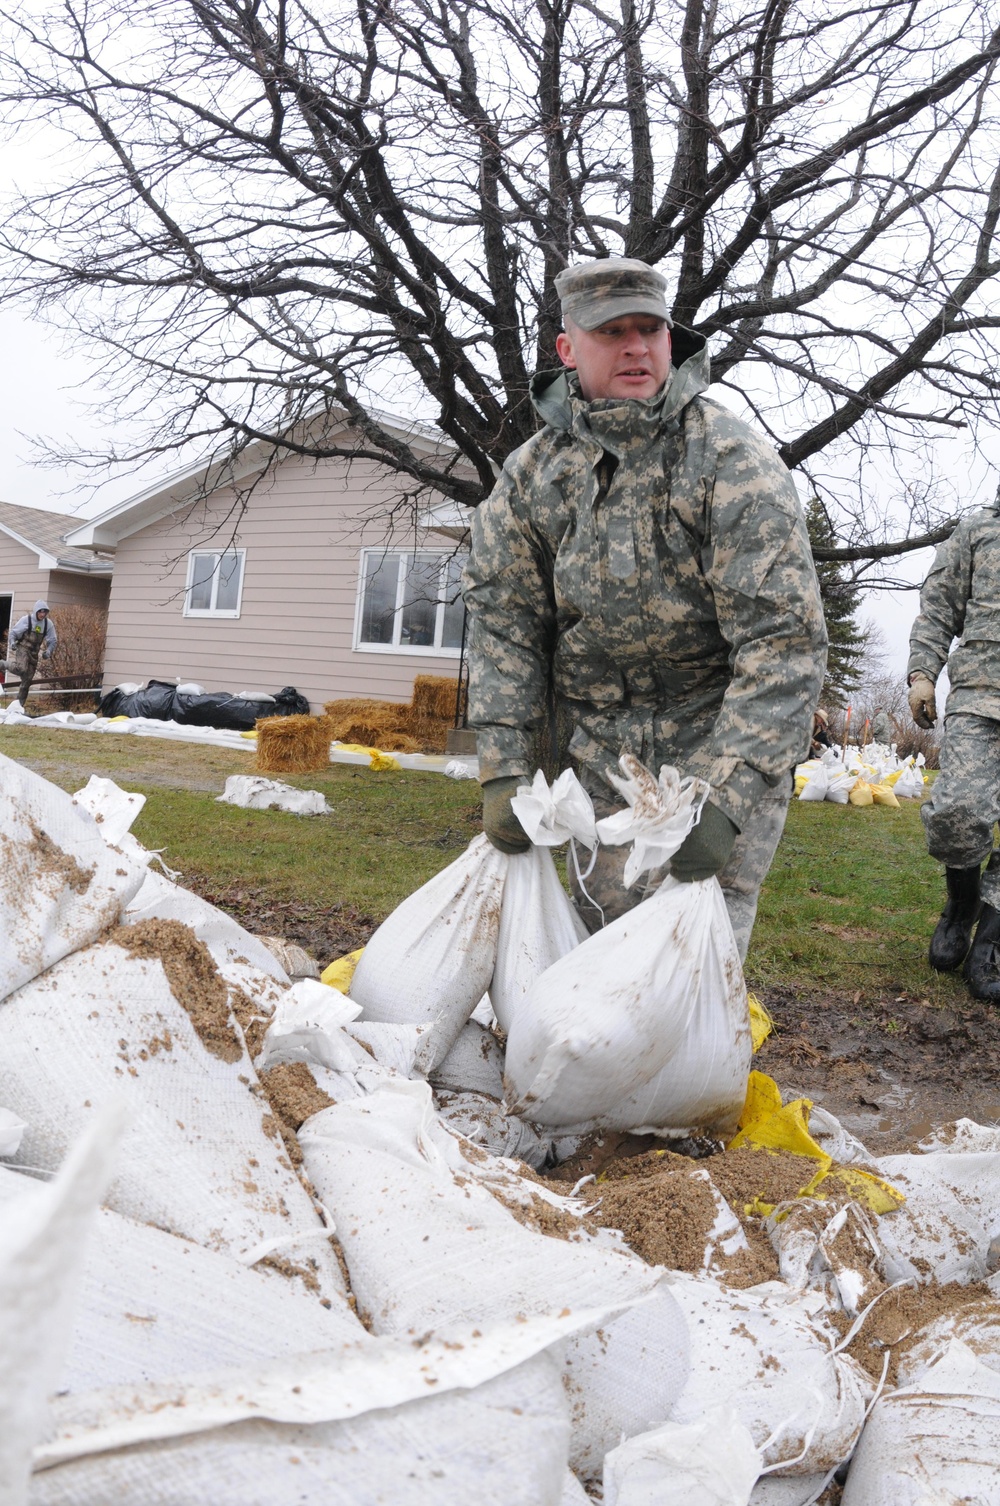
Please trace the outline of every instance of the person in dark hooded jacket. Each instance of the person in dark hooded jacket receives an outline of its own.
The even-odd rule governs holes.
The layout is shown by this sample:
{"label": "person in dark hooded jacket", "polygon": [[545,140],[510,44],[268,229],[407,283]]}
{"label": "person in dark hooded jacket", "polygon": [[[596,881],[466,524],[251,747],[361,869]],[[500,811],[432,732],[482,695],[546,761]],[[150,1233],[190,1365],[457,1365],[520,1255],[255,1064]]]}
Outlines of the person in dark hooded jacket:
{"label": "person in dark hooded jacket", "polygon": [[37,600],[31,613],[22,616],[10,630],[8,640],[8,654],[1,667],[19,676],[18,702],[24,707],[40,659],[44,662],[50,658],[58,641],[55,626],[49,614],[48,604],[43,600]]}

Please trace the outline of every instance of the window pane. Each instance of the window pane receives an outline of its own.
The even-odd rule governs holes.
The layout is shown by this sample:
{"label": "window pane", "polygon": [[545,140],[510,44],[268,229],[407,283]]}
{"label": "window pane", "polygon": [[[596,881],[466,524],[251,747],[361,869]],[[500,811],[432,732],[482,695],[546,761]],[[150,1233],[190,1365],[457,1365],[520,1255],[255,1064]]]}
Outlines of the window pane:
{"label": "window pane", "polygon": [[235,551],[229,551],[220,557],[218,575],[218,581],[215,606],[217,610],[236,610],[239,603],[240,582],[242,566],[241,556]]}
{"label": "window pane", "polygon": [[433,647],[434,641],[440,573],[440,556],[421,554],[409,557],[404,593],[400,638],[401,645]]}
{"label": "window pane", "polygon": [[393,628],[399,565],[399,555],[394,553],[376,553],[365,556],[365,579],[362,609],[362,619],[360,641],[366,643],[391,644],[393,640]]}
{"label": "window pane", "polygon": [[460,649],[465,611],[461,593],[461,576],[465,561],[461,559],[453,558],[448,561],[445,573],[443,592],[444,605],[441,647],[445,648]]}
{"label": "window pane", "polygon": [[212,589],[215,566],[218,557],[214,554],[205,553],[193,555],[193,561],[189,599],[189,610],[210,610],[212,605]]}

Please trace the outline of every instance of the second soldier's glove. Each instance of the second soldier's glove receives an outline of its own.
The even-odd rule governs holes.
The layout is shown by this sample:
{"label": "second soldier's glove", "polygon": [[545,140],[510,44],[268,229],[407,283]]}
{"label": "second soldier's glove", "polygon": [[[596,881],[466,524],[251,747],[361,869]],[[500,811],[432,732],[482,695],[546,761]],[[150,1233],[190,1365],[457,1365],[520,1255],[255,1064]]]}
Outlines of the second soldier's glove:
{"label": "second soldier's glove", "polygon": [[516,854],[526,852],[531,844],[512,808],[510,802],[520,786],[526,783],[524,776],[508,776],[487,781],[483,786],[483,829],[491,844],[500,851],[507,854]]}
{"label": "second soldier's glove", "polygon": [[715,876],[726,864],[740,830],[724,812],[710,801],[705,801],[698,824],[691,830],[670,862],[670,873],[681,882],[701,881]]}
{"label": "second soldier's glove", "polygon": [[933,729],[937,719],[937,712],[935,698],[935,684],[926,673],[916,671],[909,682],[908,699],[912,717],[917,726],[927,730]]}

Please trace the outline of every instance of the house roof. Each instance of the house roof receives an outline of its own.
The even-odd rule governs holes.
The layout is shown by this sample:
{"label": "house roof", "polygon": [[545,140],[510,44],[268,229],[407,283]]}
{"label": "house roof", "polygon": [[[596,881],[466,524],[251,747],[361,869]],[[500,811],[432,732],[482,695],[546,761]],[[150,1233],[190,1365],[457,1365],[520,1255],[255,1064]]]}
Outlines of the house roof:
{"label": "house roof", "polygon": [[114,566],[109,559],[95,558],[91,549],[68,544],[63,541],[66,534],[79,526],[79,517],[4,502],[0,502],[0,531],[37,555],[40,569],[57,569],[80,573],[110,575]]}
{"label": "house roof", "polygon": [[[243,451],[235,465],[227,458],[207,463],[202,459],[171,474],[87,522],[74,521],[75,526],[64,535],[71,546],[114,550],[122,540],[169,515],[191,501],[194,495],[203,495],[227,485],[238,485],[263,468],[272,453],[272,442],[258,440]],[[429,453],[445,451],[453,454],[453,445],[431,426],[386,413],[374,413],[384,429]],[[346,420],[333,428],[348,429]]]}

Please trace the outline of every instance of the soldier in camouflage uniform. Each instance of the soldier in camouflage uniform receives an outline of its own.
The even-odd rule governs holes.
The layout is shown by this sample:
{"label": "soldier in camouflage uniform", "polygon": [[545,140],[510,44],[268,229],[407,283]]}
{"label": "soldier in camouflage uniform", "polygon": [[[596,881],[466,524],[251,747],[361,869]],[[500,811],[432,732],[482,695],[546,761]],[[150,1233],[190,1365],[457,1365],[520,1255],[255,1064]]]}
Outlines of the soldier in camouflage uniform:
{"label": "soldier in camouflage uniform", "polygon": [[[792,787],[791,768],[805,755],[827,655],[825,625],[802,510],[788,472],[770,447],[743,422],[701,394],[710,381],[705,339],[670,323],[663,277],[640,261],[611,258],[568,268],[557,281],[567,327],[556,345],[567,370],[535,377],[531,398],[546,427],[510,457],[491,497],[476,510],[465,592],[471,627],[469,720],[477,727],[486,834],[504,851],[528,846],[508,801],[530,773],[532,741],[547,721],[549,688],[574,727],[568,753],[600,816],[622,807],[608,780],[622,751],[631,751],[655,772],[663,762],[708,779],[712,791],[700,821],[670,865],[680,880],[720,877],[741,951],[745,955],[761,885],[779,840]],[[604,847],[577,903],[591,931],[637,904],[662,874],[626,892],[621,883],[625,849]]]}
{"label": "soldier in camouflage uniform", "polygon": [[[921,811],[930,855],[946,864],[947,902],[930,944],[929,961],[939,971],[952,971],[964,964],[964,975],[974,997],[1000,1003],[1000,851],[994,848],[994,827],[1000,815],[1000,497],[996,506],[963,517],[949,539],[939,548],[921,592],[921,609],[911,633],[908,669],[909,699],[915,723],[931,729],[936,721],[935,686],[946,660],[951,687],[947,702],[939,775]],[[962,639],[948,658],[954,638]]]}

